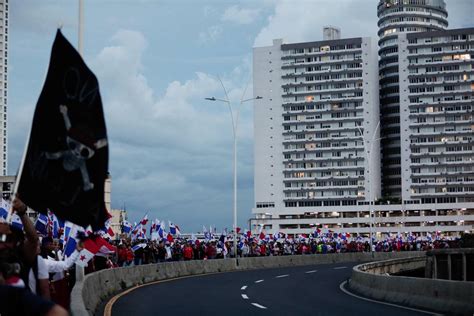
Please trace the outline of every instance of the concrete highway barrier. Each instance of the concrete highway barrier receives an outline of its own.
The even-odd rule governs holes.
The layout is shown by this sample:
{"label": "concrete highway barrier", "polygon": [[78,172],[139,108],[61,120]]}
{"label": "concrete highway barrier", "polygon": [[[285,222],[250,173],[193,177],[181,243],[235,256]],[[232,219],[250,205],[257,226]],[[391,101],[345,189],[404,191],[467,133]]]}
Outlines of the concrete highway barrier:
{"label": "concrete highway barrier", "polygon": [[282,256],[239,258],[237,267],[234,259],[203,260],[170,262],[102,270],[85,276],[84,280],[77,282],[71,294],[71,314],[81,316],[92,315],[101,302],[108,299],[113,295],[135,286],[151,282],[186,276],[254,269],[259,269],[283,267],[348,262],[364,262],[374,260],[382,260],[392,258],[403,258],[416,255],[424,256],[424,252],[396,252],[392,253],[375,253],[373,258],[370,253],[352,253]]}
{"label": "concrete highway barrier", "polygon": [[399,276],[393,276],[389,274],[418,269],[425,266],[426,262],[426,256],[418,256],[413,258],[395,259],[358,265],[353,268],[352,275],[349,285],[350,290],[362,296],[374,299],[417,308],[450,314],[470,315],[474,314],[474,282],[457,281],[423,278],[419,278]]}

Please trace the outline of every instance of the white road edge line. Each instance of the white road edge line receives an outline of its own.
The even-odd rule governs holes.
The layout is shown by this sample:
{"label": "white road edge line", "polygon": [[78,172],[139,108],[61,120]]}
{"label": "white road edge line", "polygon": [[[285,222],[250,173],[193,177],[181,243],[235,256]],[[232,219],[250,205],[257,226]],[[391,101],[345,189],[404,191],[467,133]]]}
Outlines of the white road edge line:
{"label": "white road edge line", "polygon": [[282,278],[290,276],[287,274],[283,275],[281,275],[274,277],[277,278]]}
{"label": "white road edge line", "polygon": [[245,294],[241,294],[242,298],[247,300],[250,298]]}
{"label": "white road edge line", "polygon": [[309,270],[311,271],[307,271],[304,273],[308,274],[317,272],[319,270]]}
{"label": "white road edge line", "polygon": [[335,270],[341,269],[345,269],[348,267],[344,266],[340,266],[342,267],[334,267]]}
{"label": "white road edge line", "polygon": [[375,300],[363,297],[350,292],[344,288],[345,284],[347,283],[347,281],[343,281],[340,285],[339,287],[341,291],[342,291],[346,294],[357,298],[371,302],[377,303],[400,308],[414,311],[428,314],[432,315],[441,316],[444,314],[440,314],[433,312],[423,310],[404,306],[395,304],[393,303],[389,303]]}
{"label": "white road edge line", "polygon": [[254,282],[256,283],[260,283],[264,281],[262,278],[261,280],[258,280]]}
{"label": "white road edge line", "polygon": [[247,285],[245,285],[241,287],[241,290],[245,290],[247,287]]}
{"label": "white road edge line", "polygon": [[253,305],[259,308],[263,309],[267,309],[268,308],[257,303],[250,303]]}

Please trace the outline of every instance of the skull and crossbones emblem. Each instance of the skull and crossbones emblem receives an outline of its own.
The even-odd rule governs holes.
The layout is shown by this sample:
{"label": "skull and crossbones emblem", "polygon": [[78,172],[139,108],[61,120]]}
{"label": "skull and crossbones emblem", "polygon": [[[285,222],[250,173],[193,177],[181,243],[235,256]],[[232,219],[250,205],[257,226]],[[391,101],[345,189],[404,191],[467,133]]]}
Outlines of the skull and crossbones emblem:
{"label": "skull and crossbones emblem", "polygon": [[63,159],[62,165],[66,171],[73,171],[79,169],[83,180],[83,190],[88,191],[94,189],[94,184],[90,180],[89,173],[86,165],[86,161],[94,156],[96,150],[107,146],[107,139],[100,139],[96,141],[90,146],[89,146],[78,140],[73,138],[73,136],[69,135],[72,127],[70,119],[68,115],[68,108],[64,105],[60,105],[59,110],[63,117],[66,129],[69,133],[66,137],[66,143],[68,148],[69,149],[53,153],[45,153],[47,159],[54,160]]}

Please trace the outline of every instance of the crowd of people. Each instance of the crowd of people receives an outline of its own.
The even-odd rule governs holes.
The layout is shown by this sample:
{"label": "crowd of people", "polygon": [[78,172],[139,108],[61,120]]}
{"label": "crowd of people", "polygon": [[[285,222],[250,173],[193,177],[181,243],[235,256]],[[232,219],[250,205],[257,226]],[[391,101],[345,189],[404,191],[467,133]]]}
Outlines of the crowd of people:
{"label": "crowd of people", "polygon": [[[117,253],[110,256],[108,267],[137,265],[172,261],[234,258],[234,249],[232,241],[213,240],[193,240],[182,238],[178,238],[171,242],[167,240],[155,241],[137,240],[132,242],[128,239],[122,239],[115,242],[117,246]],[[352,240],[344,239],[323,240],[323,238],[305,238],[277,240],[261,240],[257,238],[250,238],[241,242],[237,246],[237,257],[279,256],[356,252],[370,252],[370,242],[366,239]],[[459,248],[459,239],[405,240],[398,238],[376,241],[373,244],[373,251],[380,252],[411,251],[427,251],[432,249],[449,248]]]}
{"label": "crowd of people", "polygon": [[67,315],[71,285],[67,277],[67,272],[73,265],[82,248],[82,244],[78,243],[75,251],[67,260],[63,260],[53,240],[49,238],[40,239],[31,221],[26,213],[27,207],[20,199],[13,199],[12,208],[21,221],[22,228],[7,222],[0,223],[0,315]]}
{"label": "crowd of people", "polygon": [[[205,239],[183,238],[179,234],[173,238],[156,238],[152,240],[144,238],[134,238],[130,235],[121,234],[121,238],[107,241],[111,246],[105,252],[97,252],[84,269],[86,274],[105,269],[138,265],[187,260],[206,260],[242,257],[281,256],[355,252],[368,252],[372,251],[381,252],[410,251],[427,251],[433,249],[459,247],[459,239],[427,238],[412,236],[388,236],[383,240],[376,240],[371,244],[368,238],[354,237],[338,234],[303,235],[292,238],[285,236],[253,235],[249,234],[239,234],[236,254],[231,235],[209,236]],[[33,224],[26,214],[26,206],[18,199],[14,199],[12,207],[23,223],[21,229],[10,223],[0,223],[0,278],[0,315],[66,315],[69,307],[71,290],[75,282],[75,266],[81,251],[85,247],[83,242],[78,240],[73,253],[66,257],[65,244],[48,236],[40,237]]]}

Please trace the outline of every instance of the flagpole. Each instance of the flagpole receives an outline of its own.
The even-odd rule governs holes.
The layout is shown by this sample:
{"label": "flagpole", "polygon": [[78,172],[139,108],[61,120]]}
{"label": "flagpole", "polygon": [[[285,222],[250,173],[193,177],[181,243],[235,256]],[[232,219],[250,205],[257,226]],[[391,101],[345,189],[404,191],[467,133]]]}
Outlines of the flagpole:
{"label": "flagpole", "polygon": [[78,51],[82,58],[83,55],[83,21],[83,0],[78,0],[79,2],[78,25]]}
{"label": "flagpole", "polygon": [[[83,0],[77,0],[79,1],[78,6],[79,4],[78,11],[78,51],[81,57],[83,56]],[[85,268],[76,263],[75,268],[75,273],[76,281],[83,281],[85,277]]]}

